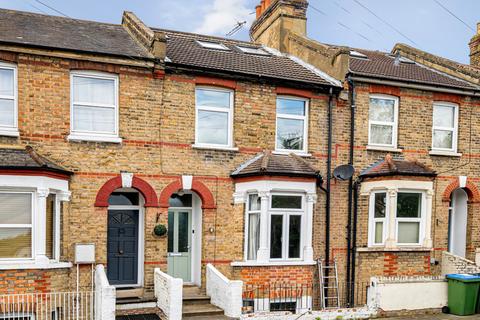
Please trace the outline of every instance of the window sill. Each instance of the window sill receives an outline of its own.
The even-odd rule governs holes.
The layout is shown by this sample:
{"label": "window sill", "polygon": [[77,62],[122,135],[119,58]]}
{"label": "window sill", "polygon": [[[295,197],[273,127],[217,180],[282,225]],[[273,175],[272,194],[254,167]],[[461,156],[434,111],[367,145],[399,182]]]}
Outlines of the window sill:
{"label": "window sill", "polygon": [[72,263],[68,262],[60,262],[40,263],[36,263],[32,261],[26,262],[17,261],[19,262],[12,261],[8,261],[10,262],[0,262],[0,270],[8,270],[31,269],[55,269],[70,268],[72,267]]}
{"label": "window sill", "polygon": [[0,129],[0,136],[17,137],[21,136],[20,135],[18,129]]}
{"label": "window sill", "polygon": [[68,141],[80,141],[99,142],[116,143],[120,144],[122,142],[122,138],[115,136],[98,136],[90,135],[74,134],[70,134],[67,138]]}
{"label": "window sill", "polygon": [[219,146],[214,146],[197,144],[193,144],[192,147],[192,148],[197,149],[214,150],[225,151],[229,151],[236,152],[240,149],[235,147]]}
{"label": "window sill", "polygon": [[302,261],[298,260],[300,261],[270,261],[266,262],[248,261],[235,261],[231,263],[231,266],[236,267],[259,267],[263,266],[267,267],[272,266],[293,266],[310,265],[314,265],[317,263],[314,261]]}
{"label": "window sill", "polygon": [[428,152],[430,155],[441,156],[459,157],[463,156],[462,155],[462,153],[454,152],[450,151],[432,150]]}
{"label": "window sill", "polygon": [[276,150],[271,152],[274,154],[281,155],[287,155],[292,153],[297,155],[301,157],[311,157],[312,155],[311,153],[301,152],[303,151],[287,150]]}
{"label": "window sill", "polygon": [[385,151],[390,152],[399,153],[403,152],[403,150],[398,148],[383,146],[366,145],[366,150],[377,151]]}
{"label": "window sill", "polygon": [[430,248],[418,246],[407,247],[403,246],[403,247],[388,248],[382,247],[365,247],[357,248],[356,251],[359,252],[428,252],[433,250],[434,249]]}

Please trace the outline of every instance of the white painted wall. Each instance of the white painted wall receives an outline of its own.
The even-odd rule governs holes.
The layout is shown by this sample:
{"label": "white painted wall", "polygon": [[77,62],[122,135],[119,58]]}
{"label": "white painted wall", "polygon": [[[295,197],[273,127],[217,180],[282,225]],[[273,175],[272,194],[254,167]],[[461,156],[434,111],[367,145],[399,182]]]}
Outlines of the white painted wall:
{"label": "white painted wall", "polygon": [[228,317],[233,317],[237,318],[241,316],[242,304],[242,294],[243,282],[238,280],[229,280],[211,264],[208,264],[206,268],[206,293],[211,299],[211,304],[212,304],[224,310],[225,315]]}
{"label": "white painted wall", "polygon": [[373,277],[368,292],[368,303],[370,308],[377,308],[386,311],[412,310],[429,309],[437,309],[447,305],[447,281],[442,277],[407,277],[377,278]]}
{"label": "white painted wall", "polygon": [[155,296],[157,299],[157,305],[164,313],[169,320],[182,320],[183,288],[183,280],[179,278],[174,278],[167,274],[161,271],[157,268],[155,268],[154,273],[154,286]]}
{"label": "white painted wall", "polygon": [[340,320],[338,319],[345,320],[349,319],[353,320],[366,319],[370,319],[376,315],[376,311],[365,307],[361,308],[342,309],[334,310],[311,311],[300,314],[293,314],[290,312],[260,312],[253,314],[243,314],[239,319],[272,320]]}
{"label": "white painted wall", "polygon": [[109,284],[103,265],[97,265],[95,271],[95,320],[115,320],[116,295],[116,291],[115,287]]}

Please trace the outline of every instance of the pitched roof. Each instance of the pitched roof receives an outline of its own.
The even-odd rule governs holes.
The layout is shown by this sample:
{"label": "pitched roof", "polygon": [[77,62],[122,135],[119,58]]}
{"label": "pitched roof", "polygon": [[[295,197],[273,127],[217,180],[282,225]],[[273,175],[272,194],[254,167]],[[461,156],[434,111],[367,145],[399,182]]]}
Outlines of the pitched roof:
{"label": "pitched roof", "polygon": [[[233,72],[255,77],[270,78],[322,85],[330,86],[334,85],[340,87],[341,83],[338,81],[312,66],[300,61],[299,59],[280,53],[276,50],[248,42],[229,39],[182,32],[159,29],[153,29],[154,31],[163,32],[167,35],[167,65],[171,64],[220,71]],[[202,47],[197,41],[215,42],[224,46],[229,50],[210,49]],[[262,49],[268,54],[261,55],[242,52],[237,46],[242,46],[251,48]]]}
{"label": "pitched roof", "polygon": [[429,85],[447,87],[470,90],[475,89],[480,89],[480,87],[463,80],[433,69],[414,61],[403,58],[396,62],[396,56],[389,53],[359,49],[351,49],[366,56],[366,58],[351,56],[349,65],[350,71],[355,75],[385,79],[403,81]]}
{"label": "pitched roof", "polygon": [[299,156],[292,153],[287,155],[279,154],[273,154],[269,151],[258,154],[253,158],[245,162],[236,169],[231,175],[233,177],[260,176],[271,176],[275,175],[288,176],[313,177],[319,177],[319,171],[312,166],[305,160]]}
{"label": "pitched roof", "polygon": [[0,169],[23,170],[42,170],[62,173],[65,174],[71,174],[71,172],[61,166],[56,164],[44,157],[38,154],[34,151],[32,147],[28,146],[24,149],[18,149],[0,148]]}
{"label": "pitched roof", "polygon": [[140,58],[154,58],[145,48],[135,41],[125,29],[120,25],[81,20],[12,10],[0,9],[0,43],[34,46],[35,47],[52,48],[102,54]]}
{"label": "pitched roof", "polygon": [[437,175],[434,171],[423,164],[415,160],[411,160],[395,159],[389,154],[387,154],[384,159],[378,161],[371,165],[367,168],[362,171],[359,176],[362,178],[373,177],[398,175],[399,176],[420,176],[433,177]]}

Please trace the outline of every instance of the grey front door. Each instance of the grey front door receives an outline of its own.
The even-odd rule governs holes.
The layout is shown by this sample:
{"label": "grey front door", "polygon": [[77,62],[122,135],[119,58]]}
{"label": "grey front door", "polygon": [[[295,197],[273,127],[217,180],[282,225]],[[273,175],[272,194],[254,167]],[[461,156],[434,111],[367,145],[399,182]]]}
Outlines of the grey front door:
{"label": "grey front door", "polygon": [[115,285],[135,285],[138,281],[138,234],[139,210],[108,210],[107,254],[107,274],[110,284]]}
{"label": "grey front door", "polygon": [[192,231],[191,214],[191,210],[182,209],[180,210],[169,210],[168,215],[168,255],[167,259],[168,269],[168,274],[176,278],[182,278],[186,282],[191,282],[191,237]]}

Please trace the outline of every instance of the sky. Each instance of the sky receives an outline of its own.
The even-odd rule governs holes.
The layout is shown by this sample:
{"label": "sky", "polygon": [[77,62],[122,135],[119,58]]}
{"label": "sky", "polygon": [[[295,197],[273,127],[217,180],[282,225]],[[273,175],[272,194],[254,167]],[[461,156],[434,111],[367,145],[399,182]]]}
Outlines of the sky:
{"label": "sky", "polygon": [[[309,37],[324,43],[385,51],[390,51],[395,43],[402,42],[426,51],[463,63],[468,63],[469,56],[468,42],[475,33],[476,23],[480,21],[480,0],[309,0],[310,6],[308,11],[307,30]],[[82,0],[0,0],[0,7],[4,8],[57,15],[61,14],[74,18],[114,23],[120,23],[123,10],[132,11],[149,26],[221,36],[225,36],[238,22],[246,21],[246,26],[230,37],[238,39],[249,40],[248,27],[254,19],[255,7],[261,0]]]}

